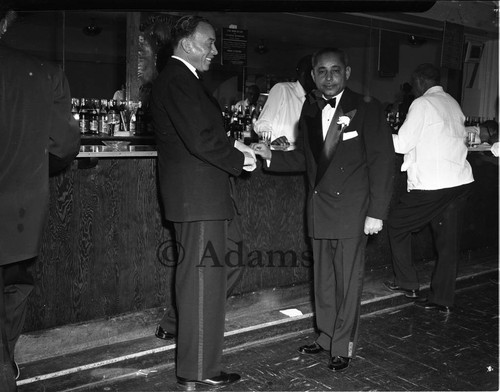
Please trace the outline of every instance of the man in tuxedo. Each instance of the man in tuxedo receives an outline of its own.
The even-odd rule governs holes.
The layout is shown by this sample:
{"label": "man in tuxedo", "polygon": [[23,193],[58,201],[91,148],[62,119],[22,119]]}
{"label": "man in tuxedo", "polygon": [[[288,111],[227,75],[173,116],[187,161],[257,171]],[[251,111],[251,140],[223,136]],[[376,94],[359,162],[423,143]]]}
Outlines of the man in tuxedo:
{"label": "man in tuxedo", "polygon": [[251,171],[255,169],[255,154],[250,147],[227,137],[221,109],[216,101],[200,80],[201,75],[210,68],[211,63],[218,52],[215,45],[216,35],[213,27],[206,19],[196,16],[185,16],[178,20],[172,32],[173,55],[153,85],[151,106],[158,152],[158,165],[160,189],[165,218],[173,223],[177,243],[182,250],[176,270],[175,283],[177,323],[173,320],[165,326],[172,328],[168,333],[177,333],[177,377],[180,384],[192,388],[198,384],[218,386],[237,381],[241,377],[235,373],[225,373],[221,371],[221,361],[224,330],[226,295],[238,280],[242,270],[226,262],[225,257],[242,239],[234,189],[234,177],[241,174],[242,170]]}
{"label": "man in tuxedo", "polygon": [[363,282],[365,251],[367,235],[376,234],[382,230],[383,222],[387,215],[393,187],[395,155],[390,130],[385,120],[382,106],[374,98],[358,94],[346,87],[351,71],[346,53],[338,48],[326,48],[314,53],[312,60],[312,75],[317,88],[307,98],[303,106],[299,122],[299,132],[296,149],[292,151],[272,151],[263,144],[254,145],[257,154],[267,159],[269,171],[305,171],[307,175],[308,192],[307,201],[307,217],[308,233],[312,240],[314,267],[315,314],[319,335],[313,343],[299,348],[299,353],[315,355],[327,350],[330,354],[329,368],[334,371],[347,369],[351,358],[355,356]]}
{"label": "man in tuxedo", "polygon": [[[0,217],[0,391],[5,392],[17,391],[15,381],[19,376],[19,369],[14,359],[15,346],[23,329],[29,295],[35,286],[31,270],[39,253],[40,243],[48,212],[49,198],[49,174],[55,174],[69,165],[78,154],[80,145],[80,132],[76,121],[71,114],[71,96],[68,82],[61,68],[0,43],[0,141]],[[0,39],[15,20],[15,12],[0,3]]]}

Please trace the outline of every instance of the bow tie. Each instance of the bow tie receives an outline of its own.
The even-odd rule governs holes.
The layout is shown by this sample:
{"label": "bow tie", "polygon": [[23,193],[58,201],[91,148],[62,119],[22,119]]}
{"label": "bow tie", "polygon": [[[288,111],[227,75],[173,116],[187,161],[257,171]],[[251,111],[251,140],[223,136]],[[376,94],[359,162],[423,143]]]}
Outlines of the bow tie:
{"label": "bow tie", "polygon": [[326,100],[325,101],[325,107],[326,105],[327,104],[328,104],[333,108],[335,108],[336,104],[336,97],[334,97],[334,98]]}
{"label": "bow tie", "polygon": [[325,106],[329,105],[333,108],[335,108],[336,104],[336,97],[329,99],[328,100],[323,98],[317,100],[320,110],[323,110]]}

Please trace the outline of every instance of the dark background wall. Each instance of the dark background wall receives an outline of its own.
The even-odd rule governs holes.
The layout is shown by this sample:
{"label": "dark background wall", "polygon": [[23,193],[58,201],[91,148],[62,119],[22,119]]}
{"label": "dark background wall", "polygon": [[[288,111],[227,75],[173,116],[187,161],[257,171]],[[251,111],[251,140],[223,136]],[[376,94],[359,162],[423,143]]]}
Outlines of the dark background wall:
{"label": "dark background wall", "polygon": [[[414,26],[412,32],[416,31],[426,37],[425,44],[417,46],[409,44],[405,27],[371,25],[370,19],[350,16],[333,12],[316,13],[252,12],[198,12],[213,23],[218,35],[217,48],[222,52],[221,29],[235,23],[240,29],[248,30],[247,61],[245,66],[232,66],[226,62],[222,66],[220,53],[205,79],[209,88],[216,93],[222,105],[233,103],[241,98],[244,82],[258,84],[262,91],[267,91],[267,79],[273,83],[286,80],[295,80],[295,65],[300,58],[322,47],[333,46],[345,48],[349,53],[352,67],[351,86],[355,90],[372,95],[384,102],[393,102],[400,89],[400,85],[409,80],[415,61],[439,63],[441,47],[441,32]],[[47,60],[58,63],[64,68],[74,97],[95,98],[111,98],[114,92],[126,84],[127,50],[128,34],[139,34],[127,31],[127,19],[132,12],[94,11],[60,11],[34,12],[19,12],[18,18],[2,39],[7,44]],[[398,68],[398,73],[382,77],[377,67],[380,61]],[[381,28],[394,30],[383,30],[390,39],[391,45],[384,44],[380,47],[379,37]],[[88,35],[88,26],[100,29],[97,35]],[[266,48],[266,53],[257,53],[256,48],[263,43]],[[173,11],[176,16],[182,13]]]}

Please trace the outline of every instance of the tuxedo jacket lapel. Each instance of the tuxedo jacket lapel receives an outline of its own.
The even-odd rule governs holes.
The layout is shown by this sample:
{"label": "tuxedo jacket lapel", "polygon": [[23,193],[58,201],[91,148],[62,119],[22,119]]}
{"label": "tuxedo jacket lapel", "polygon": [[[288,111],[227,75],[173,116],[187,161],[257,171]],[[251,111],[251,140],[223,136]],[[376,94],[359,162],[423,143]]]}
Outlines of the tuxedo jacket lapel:
{"label": "tuxedo jacket lapel", "polygon": [[310,119],[310,123],[308,128],[313,131],[309,133],[309,141],[311,150],[317,165],[319,161],[323,147],[324,142],[323,141],[322,124],[321,111],[318,111],[316,115]]}
{"label": "tuxedo jacket lapel", "polygon": [[343,114],[342,106],[339,102],[333,118],[331,122],[318,160],[317,159],[318,167],[316,178],[316,184],[318,184],[325,172],[328,167],[331,160],[335,153],[342,131],[341,126],[337,123],[339,119]]}

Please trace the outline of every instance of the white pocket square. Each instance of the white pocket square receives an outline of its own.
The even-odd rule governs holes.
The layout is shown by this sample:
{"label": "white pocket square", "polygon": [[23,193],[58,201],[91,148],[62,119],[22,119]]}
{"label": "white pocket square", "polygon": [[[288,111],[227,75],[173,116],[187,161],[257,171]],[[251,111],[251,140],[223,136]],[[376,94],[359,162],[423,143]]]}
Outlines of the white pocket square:
{"label": "white pocket square", "polygon": [[353,131],[347,132],[346,132],[342,134],[342,140],[345,141],[353,138],[358,136],[358,134],[356,130]]}

